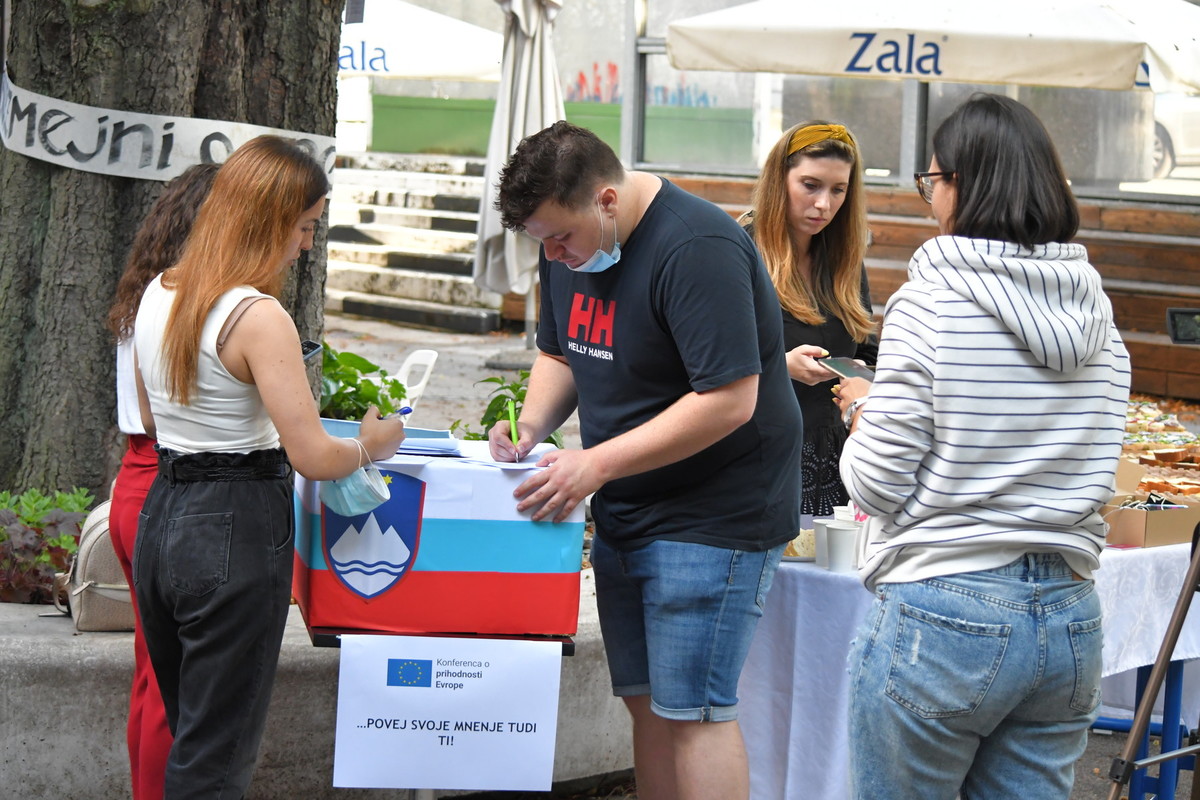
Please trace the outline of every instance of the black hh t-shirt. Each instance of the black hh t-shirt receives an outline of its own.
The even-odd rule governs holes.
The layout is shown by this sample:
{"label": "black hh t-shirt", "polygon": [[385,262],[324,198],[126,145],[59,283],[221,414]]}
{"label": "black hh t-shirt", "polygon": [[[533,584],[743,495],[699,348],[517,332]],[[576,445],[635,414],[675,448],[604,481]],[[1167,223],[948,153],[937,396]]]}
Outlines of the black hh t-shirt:
{"label": "black hh t-shirt", "polygon": [[592,507],[599,535],[616,547],[632,548],[658,538],[753,550],[765,549],[789,540],[797,534],[802,422],[786,370],[778,299],[751,240],[725,211],[666,182],[622,248],[621,261],[603,273],[574,273],[561,263],[542,260],[540,267],[542,302],[537,344],[542,351],[568,359],[578,395],[583,447],[595,446],[648,421],[690,391],[703,392],[758,373],[758,402],[752,419],[721,441],[678,463],[610,482],[595,495]]}

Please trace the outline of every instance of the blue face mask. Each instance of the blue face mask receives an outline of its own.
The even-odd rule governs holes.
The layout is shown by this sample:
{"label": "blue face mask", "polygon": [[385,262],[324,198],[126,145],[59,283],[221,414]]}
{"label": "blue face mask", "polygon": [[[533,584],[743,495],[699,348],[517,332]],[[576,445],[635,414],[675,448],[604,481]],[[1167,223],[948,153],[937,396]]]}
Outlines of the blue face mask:
{"label": "blue face mask", "polygon": [[319,492],[320,499],[327,507],[342,517],[354,517],[369,513],[390,498],[390,490],[378,469],[372,465],[354,471],[344,478],[336,480],[321,481]]}
{"label": "blue face mask", "polygon": [[321,481],[319,491],[320,500],[331,510],[343,517],[354,517],[369,513],[390,498],[390,488],[378,468],[371,462],[361,441],[353,439],[358,444],[366,464],[341,479]]}
{"label": "blue face mask", "polygon": [[583,273],[600,273],[610,268],[620,260],[621,255],[620,244],[616,241],[617,235],[617,229],[615,217],[613,218],[614,240],[612,252],[606,252],[602,249],[604,228],[599,198],[597,198],[597,211],[601,229],[601,249],[597,249],[593,256],[577,267],[569,267],[573,271]]}

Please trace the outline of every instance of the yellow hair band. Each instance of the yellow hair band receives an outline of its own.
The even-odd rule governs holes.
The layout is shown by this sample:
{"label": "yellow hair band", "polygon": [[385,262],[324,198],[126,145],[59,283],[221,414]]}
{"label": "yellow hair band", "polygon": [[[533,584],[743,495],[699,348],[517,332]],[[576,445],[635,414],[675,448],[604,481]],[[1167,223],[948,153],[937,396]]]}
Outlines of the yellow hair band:
{"label": "yellow hair band", "polygon": [[827,125],[811,125],[800,128],[792,135],[787,152],[787,157],[811,145],[830,139],[844,142],[852,147],[856,147],[855,142],[849,132],[844,126],[835,124]]}

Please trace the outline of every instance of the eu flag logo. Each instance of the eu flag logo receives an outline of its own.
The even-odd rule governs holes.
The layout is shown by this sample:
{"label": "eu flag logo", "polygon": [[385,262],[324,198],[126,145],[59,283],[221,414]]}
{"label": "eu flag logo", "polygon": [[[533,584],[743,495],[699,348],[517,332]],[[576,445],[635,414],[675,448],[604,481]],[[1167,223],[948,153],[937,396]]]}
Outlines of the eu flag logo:
{"label": "eu flag logo", "polygon": [[396,659],[388,659],[387,686],[422,687],[431,687],[432,671],[432,660]]}

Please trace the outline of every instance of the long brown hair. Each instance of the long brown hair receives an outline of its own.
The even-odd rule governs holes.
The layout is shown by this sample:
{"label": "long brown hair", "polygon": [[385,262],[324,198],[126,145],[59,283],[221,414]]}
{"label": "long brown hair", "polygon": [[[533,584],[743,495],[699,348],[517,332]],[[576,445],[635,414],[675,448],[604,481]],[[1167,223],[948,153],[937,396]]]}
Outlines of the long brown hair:
{"label": "long brown hair", "polygon": [[[828,124],[814,121],[801,123],[785,131],[770,152],[755,187],[753,198],[753,227],[755,240],[784,309],[805,324],[818,325],[825,321],[820,308],[824,308],[839,318],[855,341],[864,342],[874,330],[873,321],[861,298],[863,264],[869,236],[861,157],[857,145],[827,138],[788,155],[788,150],[795,132],[807,126]],[[812,285],[807,284],[801,277],[787,219],[788,201],[787,174],[805,157],[838,159],[851,165],[850,179],[843,205],[827,227],[813,237],[810,246]]]}
{"label": "long brown hair", "polygon": [[238,148],[219,170],[210,193],[200,209],[183,252],[174,269],[164,275],[163,284],[177,292],[165,329],[163,343],[169,395],[175,401],[187,405],[195,385],[201,333],[209,313],[223,294],[237,286],[249,286],[278,298],[285,278],[281,266],[294,227],[301,214],[330,192],[328,177],[314,159],[295,142],[276,136],[265,135],[257,137]]}
{"label": "long brown hair", "polygon": [[173,265],[178,259],[202,202],[210,190],[219,164],[199,164],[191,167],[169,182],[153,205],[136,233],[107,318],[107,326],[119,341],[128,338],[132,331],[139,303],[146,287],[154,277]]}

